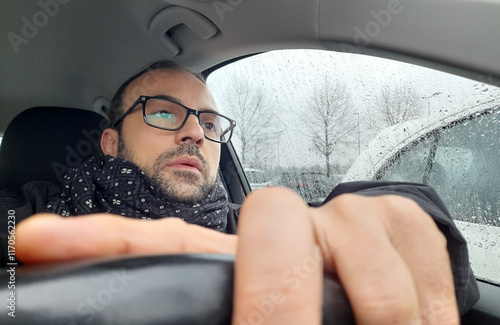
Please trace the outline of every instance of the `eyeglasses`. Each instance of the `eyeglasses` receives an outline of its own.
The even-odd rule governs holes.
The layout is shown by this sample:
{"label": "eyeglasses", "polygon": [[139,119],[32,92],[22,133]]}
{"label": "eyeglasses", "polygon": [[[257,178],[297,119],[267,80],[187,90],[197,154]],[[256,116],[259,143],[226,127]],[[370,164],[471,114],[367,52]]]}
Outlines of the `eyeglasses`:
{"label": "eyeglasses", "polygon": [[212,141],[220,143],[227,143],[231,138],[233,129],[236,125],[235,121],[227,117],[213,111],[198,111],[187,107],[167,97],[161,96],[140,96],[124,114],[113,124],[112,128],[116,128],[124,119],[129,114],[130,114],[137,105],[142,104],[143,112],[143,119],[147,125],[157,128],[170,131],[175,131],[182,128],[191,114],[195,115],[198,119],[199,123],[203,130],[205,138]]}

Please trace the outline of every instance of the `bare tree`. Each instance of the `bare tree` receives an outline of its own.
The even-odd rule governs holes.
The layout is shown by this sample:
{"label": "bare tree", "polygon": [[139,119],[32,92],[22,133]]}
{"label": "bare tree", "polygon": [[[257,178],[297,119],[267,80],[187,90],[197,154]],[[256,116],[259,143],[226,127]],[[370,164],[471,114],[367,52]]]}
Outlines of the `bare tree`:
{"label": "bare tree", "polygon": [[273,137],[276,133],[274,120],[275,120],[274,108],[270,105],[265,93],[261,87],[251,83],[246,79],[244,75],[230,75],[225,90],[225,99],[224,104],[229,115],[237,121],[237,126],[234,131],[234,135],[241,143],[241,150],[240,155],[242,162],[260,168],[264,165],[265,159],[271,149],[273,141]]}
{"label": "bare tree", "polygon": [[387,86],[382,89],[378,101],[377,109],[371,115],[366,117],[370,120],[371,125],[378,130],[387,127],[402,123],[422,116],[422,107],[419,96],[415,94],[410,85],[398,85],[393,88]]}
{"label": "bare tree", "polygon": [[356,127],[355,120],[349,112],[350,106],[350,95],[345,85],[337,83],[332,84],[328,83],[328,76],[314,89],[314,93],[306,112],[307,120],[307,124],[310,130],[308,132],[313,144],[315,150],[325,157],[327,176],[328,178],[332,173],[330,161],[330,157],[339,143],[346,142],[349,133],[354,132]]}

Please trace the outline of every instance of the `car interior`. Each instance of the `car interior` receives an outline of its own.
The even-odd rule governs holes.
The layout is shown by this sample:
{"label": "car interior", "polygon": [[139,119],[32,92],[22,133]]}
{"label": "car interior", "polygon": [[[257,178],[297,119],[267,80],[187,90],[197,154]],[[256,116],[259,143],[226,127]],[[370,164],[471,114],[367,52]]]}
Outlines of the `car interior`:
{"label": "car interior", "polygon": [[[313,49],[379,57],[423,66],[500,87],[499,43],[498,38],[500,3],[494,1],[408,0],[372,1],[298,0],[254,1],[232,0],[71,1],[66,0],[17,1],[9,0],[0,4],[0,99],[0,169],[1,247],[7,240],[7,215],[3,213],[12,209],[24,186],[54,185],[46,186],[48,198],[56,194],[63,173],[99,153],[99,136],[106,126],[110,100],[121,83],[149,63],[162,59],[172,60],[206,76],[242,59],[273,50],[292,49]],[[16,306],[16,323],[25,324],[160,324],[230,324],[232,307],[233,257],[221,255],[198,254],[106,259],[38,266],[16,265],[16,285],[19,299]],[[251,189],[236,149],[231,142],[222,145],[220,171],[232,204],[241,204]],[[500,324],[500,284],[477,279],[481,297],[471,310],[461,316],[462,324]],[[325,274],[323,316],[323,324],[355,324],[352,312],[339,280],[333,275]],[[102,288],[108,288],[111,278],[126,284],[124,292],[103,298]],[[0,297],[8,296],[8,272],[0,275]],[[104,307],[89,308],[88,297],[105,299]],[[10,324],[13,320],[5,312],[1,312],[0,323]],[[7,247],[2,247],[2,268],[7,266]],[[23,211],[15,223],[37,211]],[[47,202],[32,202],[34,207],[41,208]],[[497,167],[499,161],[489,162]]]}

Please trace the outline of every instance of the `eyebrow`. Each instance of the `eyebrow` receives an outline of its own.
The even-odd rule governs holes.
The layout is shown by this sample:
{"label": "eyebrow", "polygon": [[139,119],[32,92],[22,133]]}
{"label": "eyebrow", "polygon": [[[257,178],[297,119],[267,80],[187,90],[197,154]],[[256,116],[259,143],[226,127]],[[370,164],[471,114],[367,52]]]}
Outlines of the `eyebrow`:
{"label": "eyebrow", "polygon": [[[161,95],[155,95],[154,97],[160,98],[173,101],[183,105],[187,107],[187,106],[182,103],[182,100],[173,96],[169,95],[159,94]],[[208,112],[219,113],[218,111],[212,108],[203,108],[199,109],[195,109],[199,111]]]}

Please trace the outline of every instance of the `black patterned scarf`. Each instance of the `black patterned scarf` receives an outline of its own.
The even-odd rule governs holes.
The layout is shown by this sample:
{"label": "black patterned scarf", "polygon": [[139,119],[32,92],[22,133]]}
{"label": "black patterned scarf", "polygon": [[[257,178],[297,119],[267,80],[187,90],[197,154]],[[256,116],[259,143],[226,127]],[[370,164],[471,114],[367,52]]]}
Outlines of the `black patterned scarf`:
{"label": "black patterned scarf", "polygon": [[209,194],[199,203],[192,205],[173,201],[164,195],[158,185],[143,173],[137,165],[122,159],[109,156],[105,156],[100,159],[93,158],[68,172],[64,177],[62,184],[63,188],[61,196],[58,200],[48,203],[44,212],[50,212],[66,216],[72,216],[103,212],[121,215],[139,219],[158,219],[166,217],[179,217],[187,222],[224,232],[227,224],[228,203],[226,191],[218,175],[214,186]]}

